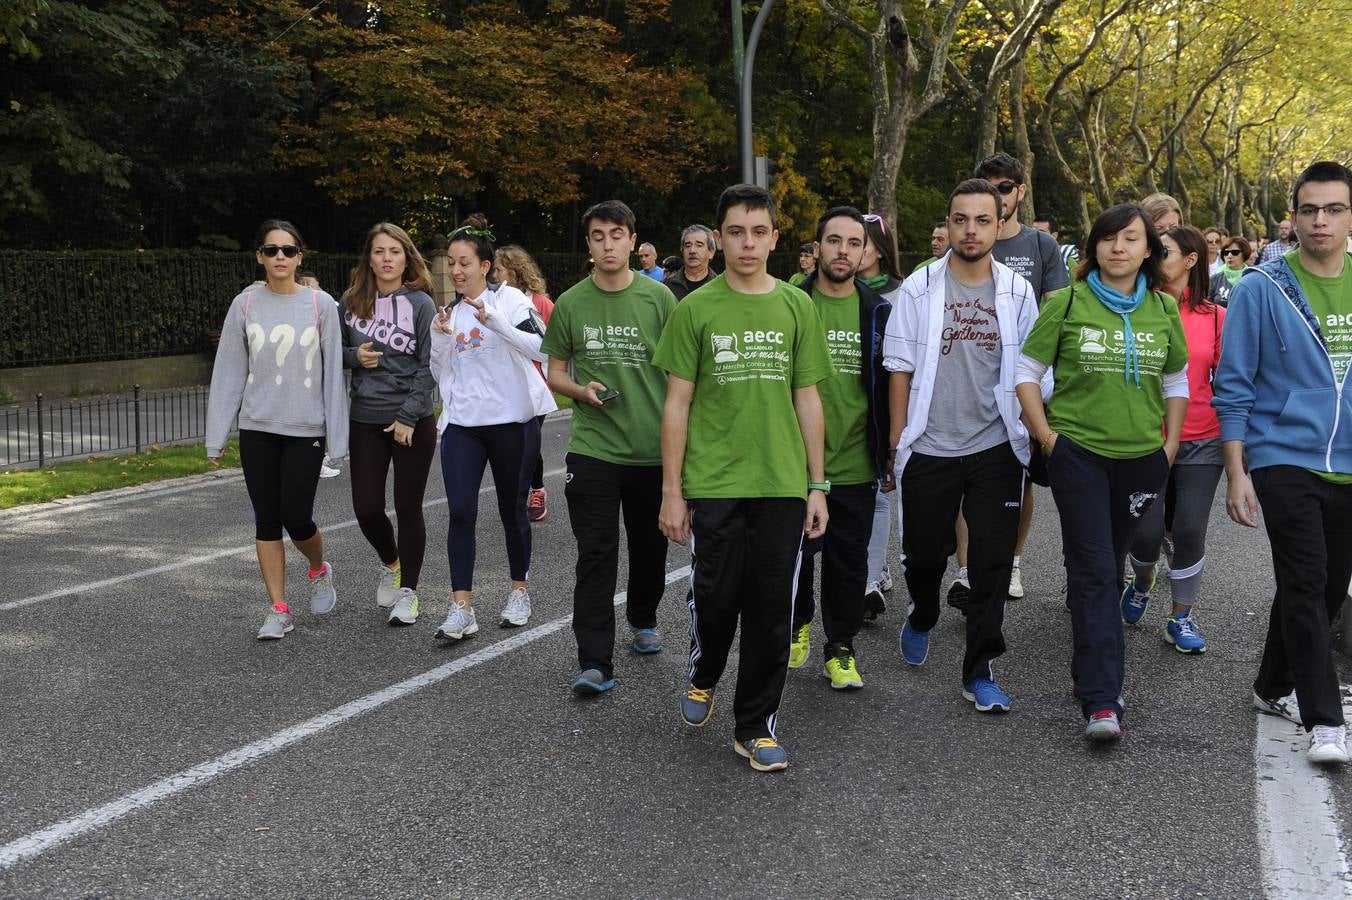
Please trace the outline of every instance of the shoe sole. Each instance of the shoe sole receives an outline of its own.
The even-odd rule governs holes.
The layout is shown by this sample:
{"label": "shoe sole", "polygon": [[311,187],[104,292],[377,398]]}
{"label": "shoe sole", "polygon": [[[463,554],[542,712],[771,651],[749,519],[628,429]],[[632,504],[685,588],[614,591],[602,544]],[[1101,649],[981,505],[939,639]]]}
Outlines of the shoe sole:
{"label": "shoe sole", "polygon": [[447,641],[459,640],[477,633],[479,629],[477,623],[458,633],[447,632],[439,628],[435,635],[436,639]]}
{"label": "shoe sole", "polygon": [[663,649],[663,645],[659,644],[655,646],[640,647],[638,644],[631,644],[633,652],[643,655],[649,655],[661,652]]}
{"label": "shoe sole", "polygon": [[333,602],[327,608],[321,609],[311,605],[310,610],[311,614],[316,615],[327,615],[333,612],[336,607],[336,596]]}
{"label": "shoe sole", "polygon": [[992,712],[1007,713],[1010,709],[1010,705],[1006,704],[996,703],[985,705],[978,703],[974,693],[964,690],[962,695],[967,701],[972,702],[976,710],[980,712]]}
{"label": "shoe sole", "polygon": [[1087,728],[1085,733],[1087,738],[1098,743],[1108,743],[1120,740],[1123,734],[1123,729],[1119,726],[1115,729],[1111,729],[1106,727],[1098,728]]}
{"label": "shoe sole", "polygon": [[1335,749],[1331,752],[1326,750],[1318,751],[1311,750],[1307,754],[1308,760],[1312,763],[1323,765],[1338,764],[1346,764],[1349,760],[1348,754]]}
{"label": "shoe sole", "polygon": [[824,674],[826,678],[831,681],[830,686],[833,690],[841,691],[861,689],[864,686],[862,680],[839,683],[832,679],[829,674]]}
{"label": "shoe sole", "polygon": [[586,696],[592,696],[603,693],[614,687],[615,683],[614,679],[610,679],[606,681],[599,683],[578,679],[572,684],[571,689],[575,695]]}
{"label": "shoe sole", "polygon": [[525,626],[529,620],[529,616],[519,622],[504,617],[500,619],[499,624],[501,628],[513,628]]}
{"label": "shoe sole", "polygon": [[734,748],[738,755],[748,760],[749,764],[754,770],[764,772],[785,770],[788,766],[787,760],[781,763],[766,765],[758,762],[749,751],[744,748],[740,742],[734,742]]}
{"label": "shoe sole", "polygon": [[1200,655],[1205,653],[1207,649],[1205,645],[1198,648],[1188,649],[1180,646],[1172,636],[1166,632],[1164,640],[1180,653],[1186,655]]}
{"label": "shoe sole", "polygon": [[257,634],[257,640],[264,641],[278,640],[282,639],[285,635],[293,630],[294,626],[290,626],[285,628],[282,634]]}
{"label": "shoe sole", "polygon": [[537,517],[533,517],[528,515],[528,519],[533,523],[537,523],[543,521],[547,518],[547,512]]}
{"label": "shoe sole", "polygon": [[417,618],[417,614],[415,613],[408,617],[402,617],[392,613],[388,619],[388,624],[392,626],[402,627],[409,626],[416,624]]}

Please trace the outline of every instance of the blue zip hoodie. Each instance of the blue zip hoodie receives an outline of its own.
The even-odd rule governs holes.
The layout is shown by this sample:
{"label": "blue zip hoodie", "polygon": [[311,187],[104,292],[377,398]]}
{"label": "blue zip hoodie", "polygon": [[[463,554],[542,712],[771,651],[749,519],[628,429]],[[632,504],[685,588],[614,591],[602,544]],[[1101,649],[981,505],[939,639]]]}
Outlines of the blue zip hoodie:
{"label": "blue zip hoodie", "polygon": [[1250,469],[1279,465],[1290,465],[1323,472],[1352,474],[1352,397],[1336,379],[1323,332],[1297,279],[1284,257],[1256,267],[1247,269],[1231,293],[1222,340],[1222,353],[1213,381],[1213,405],[1221,424],[1221,440],[1244,440]]}

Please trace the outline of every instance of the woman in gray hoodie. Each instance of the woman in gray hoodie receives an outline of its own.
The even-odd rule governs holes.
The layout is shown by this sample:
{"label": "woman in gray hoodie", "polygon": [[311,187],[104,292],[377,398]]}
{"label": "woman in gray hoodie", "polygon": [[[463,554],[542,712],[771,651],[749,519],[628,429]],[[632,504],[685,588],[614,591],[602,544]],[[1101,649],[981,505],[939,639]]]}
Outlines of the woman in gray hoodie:
{"label": "woman in gray hoodie", "polygon": [[293,617],[285,598],[285,552],[283,528],[308,561],[311,613],[328,614],[337,603],[330,564],[325,561],[322,536],[313,520],[313,503],[325,449],[333,460],[347,455],[348,421],[342,369],[342,338],[336,304],[327,293],[299,285],[295,276],[303,260],[304,244],[296,228],[286,221],[268,220],[258,229],[256,259],[267,279],[235,297],[225,319],[213,370],[207,414],[206,450],[213,463],[219,459],[233,422],[238,415],[241,463],[256,522],[256,552],[271,604],[257,638],[278,640],[293,629]]}

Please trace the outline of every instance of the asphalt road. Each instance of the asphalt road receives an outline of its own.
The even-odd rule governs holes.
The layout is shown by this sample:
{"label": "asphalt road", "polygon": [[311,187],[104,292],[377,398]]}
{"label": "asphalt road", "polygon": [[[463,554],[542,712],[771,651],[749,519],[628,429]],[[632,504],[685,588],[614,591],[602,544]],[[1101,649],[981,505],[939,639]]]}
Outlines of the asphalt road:
{"label": "asphalt road", "polygon": [[[961,619],[946,609],[924,668],[906,668],[895,649],[905,587],[894,588],[888,613],[856,643],[865,690],[835,694],[821,675],[819,630],[809,665],[791,674],[779,721],[791,768],[778,774],[756,774],[731,750],[731,668],[713,722],[700,731],[682,725],[676,711],[686,672],[685,549],[670,550],[671,583],[659,615],[668,650],[651,658],[617,651],[617,689],[589,701],[569,694],[576,654],[569,628],[573,555],[560,474],[569,421],[547,422],[545,445],[551,515],[535,529],[531,625],[510,631],[494,625],[506,592],[506,558],[490,494],[484,497],[477,577],[481,634],[447,649],[432,641],[449,597],[440,470],[428,487],[429,556],[422,580],[423,617],[414,628],[389,629],[373,601],[376,559],[351,521],[347,476],[322,482],[316,510],[337,574],[339,608],[321,621],[307,614],[299,556],[291,557],[298,626],[280,643],[253,639],[266,605],[252,552],[251,515],[238,477],[0,518],[0,887],[3,897],[300,897],[667,896],[1162,897],[1283,895],[1283,876],[1264,846],[1308,846],[1305,817],[1326,817],[1336,837],[1352,834],[1352,779],[1307,768],[1294,725],[1279,729],[1278,775],[1260,773],[1250,689],[1273,585],[1264,535],[1232,526],[1217,503],[1199,620],[1212,648],[1204,657],[1183,657],[1162,641],[1162,607],[1129,633],[1126,738],[1114,748],[1088,746],[1069,682],[1069,617],[1058,601],[1059,530],[1050,497],[1042,493],[1024,569],[1028,597],[1009,606],[1000,680],[1015,702],[1009,716],[980,716],[960,697]],[[1320,808],[1265,812],[1266,783],[1323,790]],[[1347,865],[1336,845],[1314,861],[1334,873],[1291,895],[1340,894]]]}

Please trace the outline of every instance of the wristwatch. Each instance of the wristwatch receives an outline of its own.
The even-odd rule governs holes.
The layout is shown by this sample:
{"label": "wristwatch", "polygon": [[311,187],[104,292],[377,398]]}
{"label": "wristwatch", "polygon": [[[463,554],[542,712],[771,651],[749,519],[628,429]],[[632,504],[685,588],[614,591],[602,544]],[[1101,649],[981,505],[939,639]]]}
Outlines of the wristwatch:
{"label": "wristwatch", "polygon": [[831,490],[831,482],[828,480],[821,482],[808,482],[808,490],[819,490],[826,494],[829,494]]}

